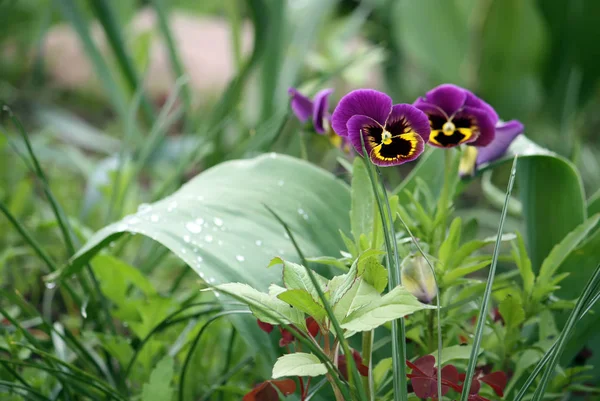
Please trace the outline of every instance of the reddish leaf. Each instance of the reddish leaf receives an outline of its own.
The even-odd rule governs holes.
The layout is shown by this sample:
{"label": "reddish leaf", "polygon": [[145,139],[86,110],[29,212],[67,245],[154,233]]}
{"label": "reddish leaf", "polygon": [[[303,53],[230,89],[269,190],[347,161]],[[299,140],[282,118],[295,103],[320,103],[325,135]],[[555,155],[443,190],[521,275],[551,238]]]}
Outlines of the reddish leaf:
{"label": "reddish leaf", "polygon": [[498,396],[503,397],[503,391],[507,384],[507,375],[501,371],[496,371],[498,372],[493,372],[484,376],[479,378],[479,380],[489,385],[494,391]]}
{"label": "reddish leaf", "polygon": [[295,339],[291,332],[288,331],[280,327],[279,329],[282,337],[279,342],[279,347],[284,347],[293,342]]}
{"label": "reddish leaf", "polygon": [[286,396],[292,394],[296,391],[296,383],[294,380],[290,379],[284,379],[280,380],[271,380],[270,382],[278,388],[281,392],[283,394]]}
{"label": "reddish leaf", "polygon": [[279,395],[275,387],[276,387],[286,396],[295,392],[296,388],[296,383],[291,379],[285,379],[281,380],[269,380],[261,383],[254,387],[255,388],[243,397],[243,401],[279,401]]}

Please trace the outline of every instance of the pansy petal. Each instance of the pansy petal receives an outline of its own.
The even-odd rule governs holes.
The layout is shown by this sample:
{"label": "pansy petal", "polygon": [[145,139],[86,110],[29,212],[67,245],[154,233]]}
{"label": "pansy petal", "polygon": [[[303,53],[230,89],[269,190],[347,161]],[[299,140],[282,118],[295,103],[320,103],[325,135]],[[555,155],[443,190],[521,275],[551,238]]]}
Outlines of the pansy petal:
{"label": "pansy petal", "polygon": [[484,376],[480,378],[480,382],[481,381],[489,385],[494,391],[498,396],[503,397],[504,393],[503,392],[507,384],[507,375],[501,371],[496,371],[498,372],[493,372]]}
{"label": "pansy petal", "polygon": [[383,126],[373,119],[364,115],[355,115],[348,120],[347,125],[348,140],[350,141],[359,155],[363,155],[361,137],[361,135],[364,139],[365,148],[369,154],[373,147],[377,145],[383,131]]}
{"label": "pansy petal", "polygon": [[495,129],[495,133],[493,141],[486,146],[480,147],[477,150],[476,166],[491,162],[502,156],[517,136],[523,132],[524,128],[523,124],[515,119],[507,122],[497,125]]}
{"label": "pansy petal", "polygon": [[289,88],[288,92],[291,97],[291,107],[293,112],[300,122],[304,123],[312,116],[313,112],[313,103],[310,99],[303,95],[294,88]]}
{"label": "pansy petal", "polygon": [[321,134],[325,133],[326,129],[325,124],[325,119],[329,117],[328,112],[329,105],[328,100],[329,95],[333,92],[333,89],[325,89],[320,91],[315,95],[313,105],[313,125],[316,131]]}
{"label": "pansy petal", "polygon": [[419,109],[409,104],[398,104],[393,106],[392,110],[386,121],[386,126],[393,136],[402,132],[394,133],[394,127],[402,126],[404,129],[404,133],[413,132],[419,135],[426,144],[428,142],[431,128],[427,115]]}
{"label": "pansy petal", "polygon": [[470,131],[474,134],[470,137],[460,143],[469,143],[475,146],[485,146],[493,141],[495,133],[495,125],[489,113],[483,109],[469,107],[465,107],[461,112],[457,113],[453,120],[457,128],[460,132],[459,125],[460,120],[464,122],[461,126],[466,126],[469,119],[472,124],[470,128],[467,128],[461,131],[467,135]]}
{"label": "pansy petal", "polygon": [[370,89],[361,89],[350,92],[341,99],[333,113],[332,118],[332,126],[334,131],[339,135],[344,137],[349,135],[347,126],[350,119],[356,115],[361,115],[369,117],[376,121],[383,126],[392,108],[392,99],[387,95],[381,92]]}
{"label": "pansy petal", "polygon": [[427,102],[435,105],[441,108],[448,116],[452,116],[454,114],[464,105],[467,98],[467,93],[464,89],[452,84],[442,84],[426,93],[426,98]]}
{"label": "pansy petal", "polygon": [[465,106],[469,107],[473,107],[485,110],[489,114],[490,118],[495,125],[498,121],[499,117],[493,107],[471,92],[465,89],[467,95],[465,103]]}

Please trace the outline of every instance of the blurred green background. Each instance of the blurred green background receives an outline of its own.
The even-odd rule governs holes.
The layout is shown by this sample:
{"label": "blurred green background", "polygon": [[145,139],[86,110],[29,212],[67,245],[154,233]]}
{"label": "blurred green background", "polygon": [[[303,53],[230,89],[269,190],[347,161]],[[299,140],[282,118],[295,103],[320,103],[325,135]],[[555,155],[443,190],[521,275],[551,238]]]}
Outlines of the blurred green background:
{"label": "blurred green background", "polygon": [[[371,87],[389,93],[397,103],[410,103],[436,85],[449,82],[469,88],[494,106],[503,120],[518,119],[525,123],[527,137],[573,161],[580,170],[586,191],[594,199],[600,198],[600,80],[600,1],[594,0],[343,0],[0,0],[0,100],[22,121],[57,198],[76,233],[79,247],[91,233],[137,209],[139,204],[160,199],[203,170],[224,161],[274,151],[300,156],[302,152],[298,123],[290,116],[287,89],[294,85],[310,96],[323,87],[335,87],[332,104],[352,88]],[[43,194],[43,187],[19,157],[26,151],[7,112],[0,116],[0,199],[57,261],[65,262],[68,257],[61,245],[59,227]],[[47,291],[40,280],[47,272],[6,219],[0,219],[0,285],[5,289],[16,289],[37,307],[44,308]],[[159,291],[181,301],[198,288],[194,279],[182,280],[189,270],[183,263],[150,241],[134,237],[132,245],[115,253],[142,271]],[[337,159],[344,155],[321,136],[307,135],[308,160],[342,175]],[[494,233],[499,211],[490,212],[478,186],[470,186],[463,199]],[[212,366],[225,349],[214,348],[219,336],[206,339],[213,358],[195,361],[197,367]],[[385,171],[393,187],[412,166]],[[63,304],[46,309],[48,315],[64,313]],[[209,373],[205,381],[194,383],[195,387],[210,386]],[[520,222],[508,219],[507,228],[512,231]],[[214,328],[229,336],[228,325]],[[164,337],[164,343],[172,343],[176,337]],[[230,342],[242,346],[238,337]]]}

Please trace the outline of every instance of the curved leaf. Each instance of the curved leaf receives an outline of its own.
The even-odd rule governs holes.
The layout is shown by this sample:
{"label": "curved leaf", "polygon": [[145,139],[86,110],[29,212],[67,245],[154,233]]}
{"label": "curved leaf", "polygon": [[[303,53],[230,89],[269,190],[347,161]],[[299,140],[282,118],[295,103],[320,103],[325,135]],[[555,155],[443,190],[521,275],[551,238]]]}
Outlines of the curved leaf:
{"label": "curved leaf", "polygon": [[272,256],[279,255],[294,260],[298,259],[293,246],[280,225],[263,206],[268,205],[284,219],[295,234],[304,253],[308,255],[338,255],[343,246],[338,230],[349,232],[348,210],[351,203],[348,186],[329,173],[301,160],[272,153],[252,159],[226,162],[208,170],[193,179],[172,195],[153,204],[141,207],[138,212],[102,229],[92,236],[84,247],[76,253],[68,265],[62,272],[62,276],[72,274],[104,247],[126,233],[136,233],[147,236],[164,245],[190,266],[203,278],[211,283],[240,282],[265,291],[269,284],[281,280],[280,270],[266,268]]}

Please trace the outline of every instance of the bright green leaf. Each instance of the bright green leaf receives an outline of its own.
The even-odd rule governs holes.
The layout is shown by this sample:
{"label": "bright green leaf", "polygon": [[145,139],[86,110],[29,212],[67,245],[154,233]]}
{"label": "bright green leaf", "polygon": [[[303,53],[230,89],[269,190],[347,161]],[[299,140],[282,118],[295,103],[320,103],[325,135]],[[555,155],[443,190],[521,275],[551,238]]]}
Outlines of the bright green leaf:
{"label": "bright green leaf", "polygon": [[525,318],[525,312],[523,308],[523,304],[521,299],[517,292],[514,294],[508,294],[505,299],[500,302],[499,307],[499,311],[504,320],[506,326],[509,330],[515,328],[519,327],[520,324],[524,322]]}
{"label": "bright green leaf", "polygon": [[310,376],[312,377],[326,374],[327,372],[326,366],[320,361],[318,357],[312,354],[304,353],[294,353],[285,355],[279,358],[278,359],[273,367],[272,376],[274,379],[287,376]]}
{"label": "bright green leaf", "polygon": [[172,357],[166,356],[158,363],[151,373],[148,383],[144,384],[141,397],[142,401],[168,401],[172,399],[173,391],[171,384],[174,372],[174,361]]}
{"label": "bright green leaf", "polygon": [[[470,358],[470,354],[472,350],[472,345],[454,345],[442,349],[442,357],[441,364],[442,366],[451,361],[456,360],[467,360]],[[437,350],[430,354],[437,358],[438,352]],[[480,349],[479,352],[482,353],[484,349]],[[435,365],[438,365],[437,360]]]}
{"label": "bright green leaf", "polygon": [[351,219],[351,231],[355,241],[357,244],[362,233],[369,239],[373,232],[375,217],[376,217],[375,200],[373,193],[370,189],[370,181],[367,169],[362,158],[354,158],[351,191],[351,209],[350,213]]}
{"label": "bright green leaf", "polygon": [[278,298],[302,312],[314,317],[318,321],[322,321],[327,315],[324,307],[311,296],[306,290],[298,289],[288,290],[277,295]]}

